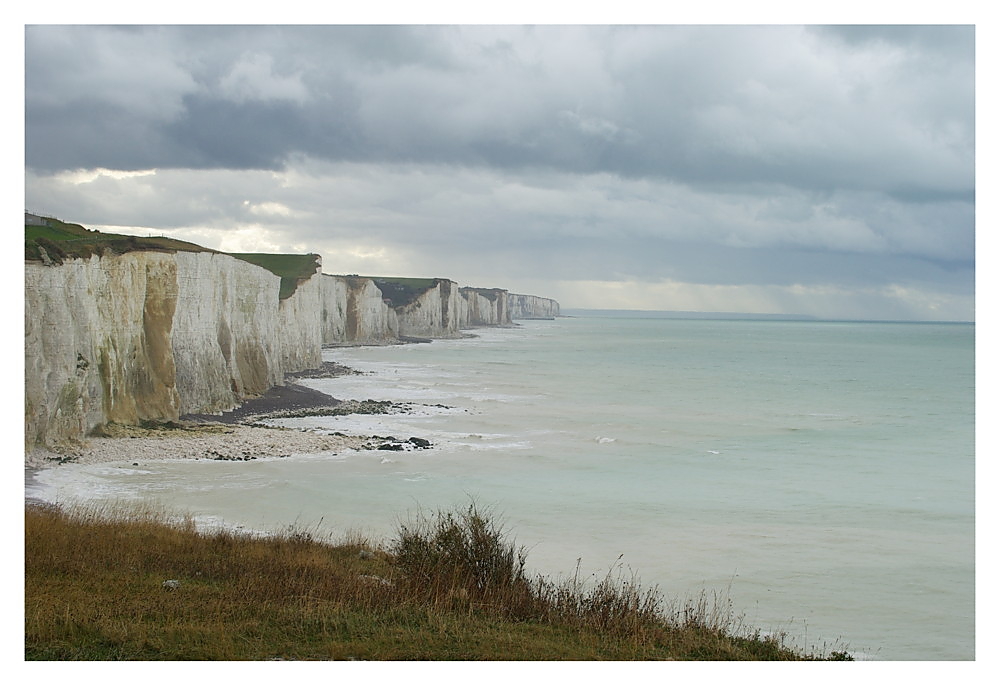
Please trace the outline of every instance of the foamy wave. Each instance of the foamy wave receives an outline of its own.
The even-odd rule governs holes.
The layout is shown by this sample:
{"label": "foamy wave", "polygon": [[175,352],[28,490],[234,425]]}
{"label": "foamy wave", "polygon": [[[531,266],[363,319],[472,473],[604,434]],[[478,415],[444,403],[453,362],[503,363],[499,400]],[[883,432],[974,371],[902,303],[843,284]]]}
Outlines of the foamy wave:
{"label": "foamy wave", "polygon": [[466,444],[461,446],[475,451],[500,450],[517,450],[530,449],[533,445],[527,441],[514,441],[516,442],[496,443],[485,445],[480,445]]}
{"label": "foamy wave", "polygon": [[617,439],[609,437],[598,436],[594,438],[595,443],[603,444],[616,442]]}

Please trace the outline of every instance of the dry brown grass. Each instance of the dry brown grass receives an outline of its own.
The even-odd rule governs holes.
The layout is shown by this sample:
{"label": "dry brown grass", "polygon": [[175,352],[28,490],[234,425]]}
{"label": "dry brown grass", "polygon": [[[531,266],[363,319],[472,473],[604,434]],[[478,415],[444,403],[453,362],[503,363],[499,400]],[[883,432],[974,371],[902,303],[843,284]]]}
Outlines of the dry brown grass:
{"label": "dry brown grass", "polygon": [[[197,531],[192,521],[144,511],[80,511],[27,507],[25,513],[25,655],[26,659],[89,660],[134,659],[235,660],[254,659],[492,659],[496,660],[803,659],[774,640],[734,634],[731,621],[716,612],[705,599],[674,611],[665,611],[658,592],[642,590],[634,579],[611,575],[590,589],[576,578],[560,584],[524,574],[524,557],[490,518],[475,509],[438,515],[401,528],[399,538],[384,550],[359,537],[334,545],[307,531],[294,529],[268,537]],[[180,582],[175,591],[162,586],[167,579]]]}

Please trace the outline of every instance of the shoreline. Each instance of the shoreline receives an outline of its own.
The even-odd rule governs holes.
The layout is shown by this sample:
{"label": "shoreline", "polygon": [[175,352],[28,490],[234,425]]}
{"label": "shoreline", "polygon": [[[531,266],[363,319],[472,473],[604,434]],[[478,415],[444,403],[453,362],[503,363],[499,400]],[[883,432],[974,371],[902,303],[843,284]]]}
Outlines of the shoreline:
{"label": "shoreline", "polygon": [[371,443],[371,437],[319,433],[307,430],[263,426],[204,424],[161,429],[148,429],[125,427],[115,436],[92,437],[77,445],[54,448],[38,448],[25,455],[25,468],[39,470],[69,464],[87,465],[114,462],[132,462],[197,459],[245,461],[262,457],[285,457],[295,454],[309,454],[349,449],[362,450]]}
{"label": "shoreline", "polygon": [[[100,435],[89,436],[79,441],[52,446],[39,446],[25,452],[25,502],[35,504],[47,502],[28,494],[35,476],[41,471],[69,464],[88,465],[123,462],[140,465],[144,462],[175,460],[215,460],[246,461],[262,458],[284,457],[350,450],[406,449],[429,446],[390,437],[346,435],[341,433],[321,433],[314,430],[267,426],[256,423],[263,418],[285,414],[306,415],[311,412],[326,414],[341,408],[346,413],[376,413],[385,412],[385,404],[399,410],[402,406],[386,403],[377,409],[366,408],[364,402],[341,400],[316,390],[294,383],[297,378],[324,378],[363,373],[332,362],[324,362],[321,368],[288,374],[285,385],[272,387],[260,397],[248,399],[234,409],[217,414],[191,414],[182,416],[177,422],[148,423],[144,426],[106,425]],[[385,448],[386,441],[392,441],[396,447]]]}

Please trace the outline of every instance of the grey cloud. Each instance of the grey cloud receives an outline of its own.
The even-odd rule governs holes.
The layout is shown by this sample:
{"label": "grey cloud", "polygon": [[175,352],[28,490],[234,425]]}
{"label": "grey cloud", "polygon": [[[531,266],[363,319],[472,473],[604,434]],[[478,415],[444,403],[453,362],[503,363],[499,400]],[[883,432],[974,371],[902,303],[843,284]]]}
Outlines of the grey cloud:
{"label": "grey cloud", "polygon": [[856,45],[874,42],[917,47],[938,52],[946,51],[962,55],[964,59],[971,60],[975,30],[974,25],[949,25],[947,31],[942,31],[940,26],[913,24],[909,25],[839,25],[810,27],[817,32],[837,36],[846,43]]}
{"label": "grey cloud", "polygon": [[[378,245],[450,276],[449,265],[472,259],[484,271],[565,279],[672,279],[695,284],[778,286],[838,284],[858,290],[904,283],[971,297],[975,246],[974,30],[969,27],[480,26],[189,26],[153,27],[27,27],[25,37],[25,110],[26,202],[40,210],[73,207],[75,221],[213,231],[259,225],[283,245]],[[104,177],[76,187],[58,172],[99,167],[118,170],[158,169],[157,175],[121,181]]]}
{"label": "grey cloud", "polygon": [[[797,27],[460,27],[209,27],[149,29],[154,50],[139,62],[133,53],[143,34],[78,27],[59,30],[70,37],[39,58],[49,35],[43,27],[27,32],[28,138],[34,137],[33,113],[52,99],[44,78],[73,63],[87,65],[90,40],[103,42],[99,67],[129,64],[127,86],[148,66],[148,84],[131,101],[110,86],[85,95],[144,122],[154,139],[169,141],[170,148],[150,152],[146,166],[184,165],[201,158],[200,166],[270,167],[301,151],[332,160],[401,160],[522,167],[537,166],[584,173],[604,171],[633,176],[653,175],[702,184],[768,180],[802,187],[857,186],[968,189],[971,178],[972,80],[955,79],[955,70],[971,72],[971,62],[959,60],[952,69],[923,70],[921,78],[896,83],[901,69],[923,67],[929,60],[919,53],[882,62],[879,46],[848,49]],[[248,55],[269,56],[275,78],[302,84],[303,94],[287,103],[297,116],[273,120],[273,102],[237,100],[232,103],[246,112],[221,133],[233,142],[179,156],[170,152],[179,144],[199,148],[205,141],[155,133],[215,128],[217,109],[203,106],[207,99],[223,100],[225,80]],[[951,140],[919,139],[928,103],[950,102],[936,117]],[[272,152],[263,159],[237,159],[226,150],[253,136]],[[70,160],[28,154],[28,165],[43,170],[69,166]],[[169,106],[153,113],[143,104],[155,85]],[[61,114],[69,120],[77,100],[70,88]],[[98,122],[84,120],[97,136],[106,136]],[[940,28],[933,33],[949,41],[954,29]]]}
{"label": "grey cloud", "polygon": [[174,157],[172,166],[195,168],[276,169],[283,166],[289,152],[305,147],[303,133],[312,129],[302,110],[291,103],[280,101],[267,101],[248,106],[232,101],[200,96],[186,98],[186,115],[163,129],[162,133]]}

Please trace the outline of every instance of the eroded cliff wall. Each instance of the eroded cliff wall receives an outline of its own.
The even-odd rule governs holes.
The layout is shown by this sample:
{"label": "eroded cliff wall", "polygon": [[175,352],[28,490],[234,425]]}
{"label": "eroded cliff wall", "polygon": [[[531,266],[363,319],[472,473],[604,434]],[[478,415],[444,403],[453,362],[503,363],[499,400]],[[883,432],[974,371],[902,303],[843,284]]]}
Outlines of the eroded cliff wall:
{"label": "eroded cliff wall", "polygon": [[411,303],[395,308],[399,329],[399,335],[405,337],[448,338],[460,337],[460,322],[463,312],[464,303],[456,283],[447,279],[435,279],[434,285],[425,291]]}
{"label": "eroded cliff wall", "polygon": [[321,313],[322,343],[328,345],[376,345],[397,342],[399,338],[399,327],[395,310],[384,300],[382,292],[371,279],[351,276],[336,276],[324,274],[322,278],[323,297]]}
{"label": "eroded cliff wall", "polygon": [[460,325],[463,328],[481,326],[501,326],[511,324],[507,291],[503,289],[488,289],[465,287],[460,289],[464,303]]}
{"label": "eroded cliff wall", "polygon": [[509,293],[508,298],[509,313],[512,319],[552,318],[560,315],[560,305],[556,300],[532,295],[526,295]]}
{"label": "eroded cliff wall", "polygon": [[321,314],[324,304],[324,284],[319,263],[314,274],[307,278],[299,279],[295,291],[288,297],[278,301],[278,333],[276,340],[280,352],[282,373],[321,367],[321,348],[323,341],[323,330]]}
{"label": "eroded cliff wall", "polygon": [[105,421],[135,422],[153,417],[176,417],[181,403],[176,387],[176,369],[172,355],[170,330],[177,303],[177,266],[171,255],[158,253],[139,253],[110,258],[75,259],[59,266],[48,267],[31,263],[25,264],[25,443],[44,443],[50,438],[78,438]]}
{"label": "eroded cliff wall", "polygon": [[25,264],[25,441],[28,446],[81,438],[105,422],[136,424],[144,420],[169,421],[187,413],[223,411],[236,406],[243,400],[284,382],[284,373],[319,366],[321,333],[319,316],[321,286],[318,274],[302,281],[294,295],[279,302],[280,279],[266,270],[222,254],[138,251],[125,254],[69,260],[60,265]]}
{"label": "eroded cliff wall", "polygon": [[273,385],[281,384],[286,370],[283,363],[284,345],[279,342],[278,310],[280,279],[266,270],[225,255],[200,253],[176,253],[174,257],[179,269],[178,285],[179,303],[172,327],[172,348],[177,368],[177,387],[182,399],[180,414],[223,411],[233,408],[245,398],[261,394]]}

